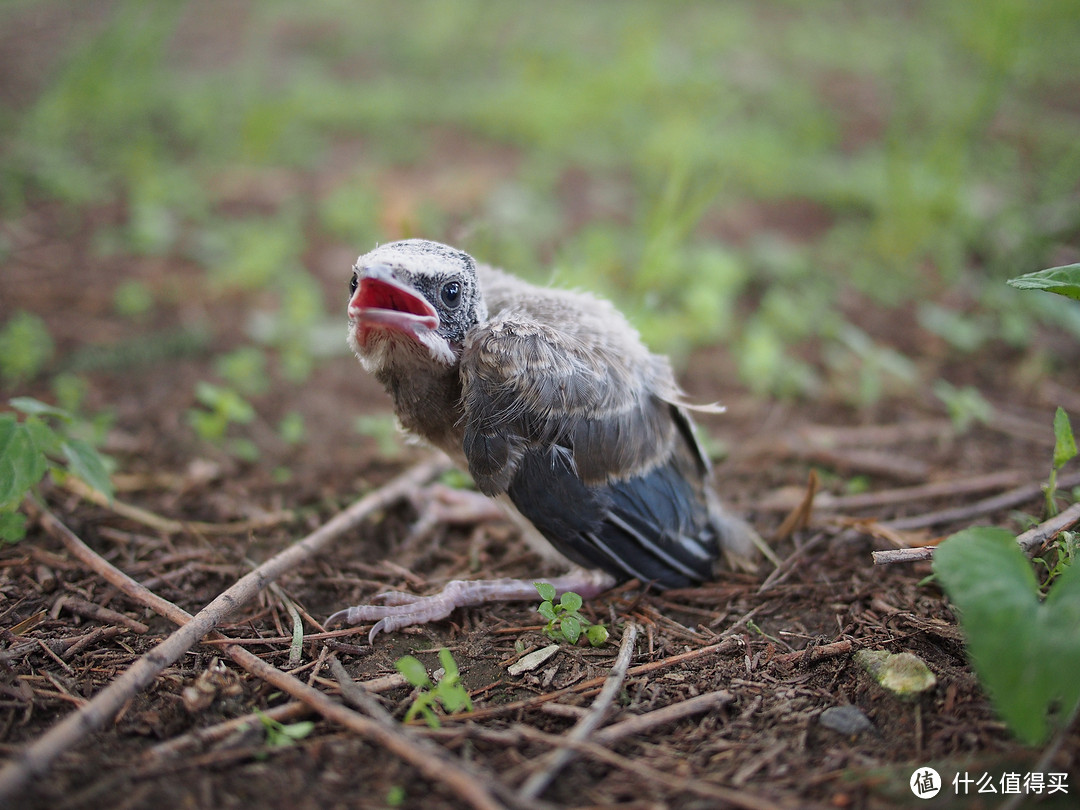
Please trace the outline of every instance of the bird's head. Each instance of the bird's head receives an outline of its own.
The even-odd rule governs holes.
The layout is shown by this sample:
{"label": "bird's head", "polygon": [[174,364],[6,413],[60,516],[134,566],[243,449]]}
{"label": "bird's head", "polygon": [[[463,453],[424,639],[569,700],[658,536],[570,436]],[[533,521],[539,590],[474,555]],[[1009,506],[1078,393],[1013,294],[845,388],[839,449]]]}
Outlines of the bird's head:
{"label": "bird's head", "polygon": [[488,315],[478,287],[475,260],[466,253],[436,242],[412,238],[380,246],[359,258],[353,268],[348,308],[349,324],[348,344],[371,372],[393,372],[395,366],[429,364],[450,367],[456,363],[466,332]]}

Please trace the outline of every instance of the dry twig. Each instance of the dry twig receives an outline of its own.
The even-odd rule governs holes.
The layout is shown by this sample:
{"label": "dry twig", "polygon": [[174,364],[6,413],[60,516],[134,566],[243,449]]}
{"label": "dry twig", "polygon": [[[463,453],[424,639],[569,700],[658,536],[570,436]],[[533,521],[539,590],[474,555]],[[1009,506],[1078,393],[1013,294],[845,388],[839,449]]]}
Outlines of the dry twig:
{"label": "dry twig", "polygon": [[382,723],[359,714],[335,701],[328,696],[268,664],[242,647],[226,647],[225,651],[246,670],[308,705],[324,717],[382,746],[418,769],[425,777],[445,785],[467,803],[478,810],[501,810],[503,805],[494,798],[480,779],[442,758],[433,758],[430,753],[418,747],[395,730],[391,732]]}
{"label": "dry twig", "polygon": [[[526,806],[514,799],[513,794],[502,786],[492,773],[483,771],[476,764],[455,760],[444,750],[408,727],[396,722],[373,695],[354,681],[337,658],[333,655],[330,659],[331,671],[337,680],[343,697],[368,715],[371,721],[377,724],[388,738],[394,738],[396,747],[393,751],[414,765],[434,781],[449,783],[464,779],[477,785],[488,785],[508,804]],[[409,756],[402,755],[406,750]]]}
{"label": "dry twig", "polygon": [[658,726],[665,725],[679,719],[708,711],[725,705],[734,700],[734,696],[725,689],[710,692],[658,709],[628,718],[598,731],[593,738],[594,742],[607,745],[612,744],[627,736],[640,735]]}
{"label": "dry twig", "polygon": [[110,510],[124,518],[141,524],[165,534],[177,534],[190,531],[205,535],[216,535],[247,534],[253,531],[269,528],[295,520],[295,514],[290,511],[270,513],[257,518],[221,523],[214,523],[195,521],[183,521],[167,518],[145,509],[107,496],[86,484],[73,475],[64,480],[64,487],[90,502]]}
{"label": "dry twig", "polygon": [[[1058,515],[1023,533],[1017,537],[1017,542],[1023,551],[1030,556],[1034,554],[1048,541],[1080,521],[1080,503],[1074,503]],[[872,552],[873,560],[875,565],[912,562],[933,559],[934,546],[916,547]]]}
{"label": "dry twig", "polygon": [[[622,640],[617,658],[600,694],[591,706],[589,712],[564,736],[568,743],[582,742],[588,739],[602,724],[616,695],[621,688],[629,667],[638,633],[637,624],[629,623],[624,627]],[[534,773],[520,788],[517,795],[523,800],[532,800],[539,796],[574,756],[573,748],[561,747],[546,757],[542,768]]]}
{"label": "dry twig", "polygon": [[[562,689],[525,699],[475,710],[467,715],[451,715],[443,719],[444,724],[462,720],[476,721],[538,707],[544,703],[556,700],[571,694],[579,694],[600,686],[605,682],[606,677],[599,677],[582,681]],[[627,671],[627,677],[635,677],[694,660],[712,654],[724,654],[743,648],[743,642],[739,637],[725,636],[718,642],[666,658],[632,667]]]}
{"label": "dry twig", "polygon": [[21,791],[33,777],[44,774],[56,758],[113,717],[130,698],[148,686],[161,671],[175,661],[220,623],[232,615],[271,582],[289,570],[313,558],[341,534],[353,528],[373,513],[405,497],[414,489],[442,472],[448,465],[447,461],[439,459],[415,467],[379,489],[365,496],[312,533],[253,570],[216,598],[194,617],[140,585],[103,560],[48,511],[40,512],[42,525],[61,540],[73,554],[127,594],[182,626],[170,636],[141,658],[79,710],[67,716],[12,758],[0,771],[0,802]]}
{"label": "dry twig", "polygon": [[[1042,486],[1038,484],[1028,484],[971,504],[889,521],[883,524],[890,529],[903,530],[922,528],[949,523],[967,521],[977,517],[1017,507],[1042,496]],[[1067,489],[1080,485],[1080,473],[1073,473],[1058,480],[1058,488]]]}

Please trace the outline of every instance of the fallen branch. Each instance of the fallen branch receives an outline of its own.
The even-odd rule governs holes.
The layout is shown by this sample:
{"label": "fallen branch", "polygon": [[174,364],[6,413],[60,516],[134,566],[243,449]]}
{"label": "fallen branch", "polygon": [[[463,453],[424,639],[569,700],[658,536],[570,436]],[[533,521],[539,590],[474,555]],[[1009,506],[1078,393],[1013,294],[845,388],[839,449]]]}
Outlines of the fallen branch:
{"label": "fallen branch", "polygon": [[263,728],[264,717],[280,723],[287,723],[311,714],[311,708],[300,702],[291,702],[257,713],[253,713],[238,717],[209,726],[198,728],[186,733],[161,742],[141,756],[135,770],[139,778],[144,778],[167,761],[175,758],[191,749],[219,742],[232,736],[242,734],[256,728]]}
{"label": "fallen branch", "polygon": [[426,777],[445,785],[471,806],[480,810],[501,810],[503,805],[495,800],[482,781],[454,764],[447,764],[445,758],[435,759],[397,733],[393,733],[375,720],[364,716],[338,703],[325,694],[303,683],[294,677],[268,664],[242,647],[224,647],[225,651],[247,671],[309,706],[328,720],[342,726],[387,749],[416,768]]}
{"label": "fallen branch", "polygon": [[[633,653],[638,631],[637,624],[629,623],[624,627],[619,653],[601,692],[591,706],[589,711],[564,737],[569,744],[585,741],[600,727],[625,679]],[[545,757],[546,762],[522,785],[517,795],[524,801],[536,799],[574,756],[574,749],[570,747],[561,747]]]}
{"label": "fallen branch", "polygon": [[167,518],[145,509],[107,496],[72,475],[64,481],[64,487],[90,502],[110,510],[124,518],[156,530],[164,534],[177,534],[188,531],[204,535],[216,535],[245,534],[289,522],[295,519],[295,514],[290,511],[275,512],[257,518],[221,523],[214,523],[194,521],[183,521]]}
{"label": "fallen branch", "polygon": [[[475,721],[531,709],[571,694],[578,694],[602,685],[606,680],[603,676],[583,681],[568,687],[529,698],[475,710],[467,714],[451,715],[442,719],[444,725],[464,720]],[[627,673],[627,677],[635,677],[680,664],[714,653],[719,654],[731,652],[743,648],[743,642],[739,637],[725,636],[719,642],[662,659],[643,664],[630,668]]]}
{"label": "fallen branch", "polygon": [[718,690],[694,697],[690,699],[632,717],[599,730],[593,737],[593,741],[599,744],[610,745],[625,737],[642,734],[658,726],[664,725],[695,714],[703,713],[730,703],[735,699],[728,690]]}
{"label": "fallen branch", "polygon": [[1029,556],[1035,554],[1043,545],[1063,531],[1080,521],[1080,503],[1074,503],[1056,516],[1045,521],[1041,524],[1023,533],[1017,537],[1017,541],[1020,546]]}
{"label": "fallen branch", "polygon": [[[523,740],[535,741],[555,747],[567,746],[584,755],[622,770],[645,785],[653,786],[661,785],[679,794],[690,793],[746,810],[790,810],[794,805],[774,801],[766,797],[723,786],[713,782],[659,769],[647,764],[641,756],[631,758],[619,754],[593,741],[568,742],[563,735],[552,734],[529,726],[519,725],[511,729],[492,729],[472,724],[460,730],[439,729],[425,731],[428,736],[457,738],[463,733],[468,737],[506,746],[518,744]],[[824,807],[818,804],[808,804],[804,801],[798,805],[802,809]],[[596,737],[604,733],[604,728]]]}
{"label": "fallen branch", "polygon": [[772,658],[770,663],[784,665],[796,663],[812,663],[830,657],[847,654],[853,650],[854,642],[849,639],[843,639],[838,641],[821,645],[813,645],[804,649],[778,655]]}
{"label": "fallen branch", "polygon": [[920,547],[883,550],[879,551],[872,551],[873,564],[882,565],[898,563],[907,563],[933,559],[934,546],[922,546]]}
{"label": "fallen branch", "polygon": [[[879,508],[930,500],[937,500],[1018,486],[1030,480],[1030,474],[1020,470],[1008,470],[963,478],[951,478],[946,480],[848,495],[836,495],[826,492],[817,494],[814,504],[815,510],[820,514]],[[782,512],[786,512],[796,507],[803,496],[801,491],[796,492],[789,486],[779,492],[753,504],[755,509]]]}
{"label": "fallen branch", "polygon": [[[394,752],[414,765],[430,779],[444,783],[455,788],[455,792],[468,800],[466,793],[459,788],[462,778],[466,786],[490,785],[508,803],[517,806],[525,806],[515,800],[512,793],[504,788],[492,774],[481,769],[476,764],[454,759],[444,749],[393,719],[373,695],[354,681],[337,658],[333,655],[330,659],[331,672],[337,680],[343,697],[366,714],[370,720],[378,725],[386,736],[394,739]],[[492,797],[472,796],[474,805]]]}
{"label": "fallen branch", "polygon": [[[889,521],[881,524],[888,528],[898,530],[907,530],[928,527],[948,523],[968,521],[981,516],[1017,507],[1042,496],[1042,484],[1029,484],[1008,491],[999,495],[967,505]],[[1058,488],[1067,489],[1080,485],[1080,472],[1059,478]]]}
{"label": "fallen branch", "polygon": [[449,467],[446,460],[439,459],[415,467],[379,489],[363,497],[315,531],[259,566],[217,597],[194,617],[153,593],[108,564],[47,510],[41,510],[42,527],[61,540],[71,553],[124,592],[182,626],[145,655],[77,711],[68,715],[16,755],[0,771],[0,804],[21,790],[32,778],[43,775],[57,757],[114,717],[128,700],[151,684],[160,672],[175,661],[219,624],[229,618],[270,583],[289,570],[313,558],[341,534],[355,527],[370,515],[405,497],[414,489]]}
{"label": "fallen branch", "polygon": [[[1030,556],[1036,553],[1047,542],[1080,521],[1080,503],[1074,503],[1064,511],[1018,536],[1016,541],[1023,551]],[[898,549],[871,552],[875,565],[912,562],[933,559],[934,546]]]}

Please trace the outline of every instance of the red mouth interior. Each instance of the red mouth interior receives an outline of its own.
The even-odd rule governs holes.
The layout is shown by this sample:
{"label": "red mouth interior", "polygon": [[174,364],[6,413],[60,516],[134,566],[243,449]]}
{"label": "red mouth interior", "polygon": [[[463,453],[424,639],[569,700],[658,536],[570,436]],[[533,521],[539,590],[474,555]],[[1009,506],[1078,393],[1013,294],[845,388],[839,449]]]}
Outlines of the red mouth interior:
{"label": "red mouth interior", "polygon": [[389,310],[428,319],[436,314],[431,306],[422,297],[395,285],[373,278],[363,278],[352,302],[352,306],[362,309],[374,309]]}

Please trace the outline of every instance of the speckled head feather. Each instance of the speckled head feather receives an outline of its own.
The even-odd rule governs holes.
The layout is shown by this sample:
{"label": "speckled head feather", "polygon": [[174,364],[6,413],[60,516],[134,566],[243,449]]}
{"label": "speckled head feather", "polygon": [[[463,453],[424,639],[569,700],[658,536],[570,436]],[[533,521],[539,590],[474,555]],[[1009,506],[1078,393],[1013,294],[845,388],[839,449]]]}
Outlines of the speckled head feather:
{"label": "speckled head feather", "polygon": [[412,239],[385,244],[358,258],[354,266],[351,284],[349,344],[365,366],[375,374],[388,373],[392,366],[412,367],[429,362],[449,367],[456,363],[466,332],[487,317],[487,310],[478,286],[475,260],[465,252],[428,240]]}

